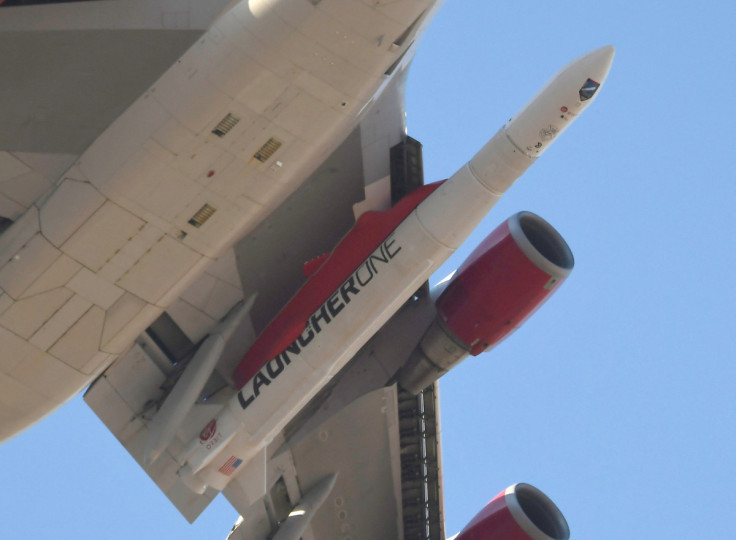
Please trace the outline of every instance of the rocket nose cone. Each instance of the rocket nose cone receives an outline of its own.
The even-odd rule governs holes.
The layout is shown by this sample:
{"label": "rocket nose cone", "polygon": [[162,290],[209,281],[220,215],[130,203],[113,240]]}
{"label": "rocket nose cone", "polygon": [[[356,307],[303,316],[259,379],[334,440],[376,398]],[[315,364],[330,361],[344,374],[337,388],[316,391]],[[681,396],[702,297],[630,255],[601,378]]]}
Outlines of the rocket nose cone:
{"label": "rocket nose cone", "polygon": [[597,53],[605,54],[608,59],[609,59],[609,63],[611,62],[615,54],[615,46],[611,45],[607,45],[600,48],[595,51],[592,52]]}
{"label": "rocket nose cone", "polygon": [[592,61],[596,64],[607,74],[610,69],[615,53],[615,47],[612,45],[607,45],[591,52]]}
{"label": "rocket nose cone", "polygon": [[578,59],[574,64],[578,67],[583,69],[587,72],[589,77],[601,85],[606,78],[610,70],[615,53],[615,46],[609,45],[597,49],[590,52]]}

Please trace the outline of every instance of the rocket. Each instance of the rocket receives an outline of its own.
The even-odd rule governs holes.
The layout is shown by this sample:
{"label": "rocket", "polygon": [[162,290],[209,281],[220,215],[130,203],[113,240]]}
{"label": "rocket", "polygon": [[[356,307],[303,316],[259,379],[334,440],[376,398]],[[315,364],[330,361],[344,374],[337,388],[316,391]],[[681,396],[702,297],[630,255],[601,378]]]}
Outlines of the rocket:
{"label": "rocket", "polygon": [[[240,465],[255,457],[393,315],[470,234],[503,194],[596,98],[611,66],[615,49],[609,45],[582,56],[559,71],[518,114],[511,118],[474,157],[446,181],[426,185],[410,193],[388,211],[365,213],[299,291],[254,342],[232,374],[238,391],[181,454],[179,476],[193,491],[202,492],[209,486],[221,491]],[[151,456],[161,451],[165,436],[150,445]]]}

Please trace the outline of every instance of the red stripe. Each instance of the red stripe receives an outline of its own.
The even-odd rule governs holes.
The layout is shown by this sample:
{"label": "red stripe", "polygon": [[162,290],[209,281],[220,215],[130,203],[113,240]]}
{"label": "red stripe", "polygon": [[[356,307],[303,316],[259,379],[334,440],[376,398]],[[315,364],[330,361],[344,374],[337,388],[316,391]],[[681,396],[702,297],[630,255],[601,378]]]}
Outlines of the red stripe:
{"label": "red stripe", "polygon": [[380,244],[425,199],[443,182],[437,182],[419,188],[411,192],[392,208],[381,212],[367,212],[360,217],[354,226],[335,248],[330,256],[261,334],[236,368],[233,376],[236,387],[241,388],[269,361],[282,352],[302,334],[309,318],[343,283]]}
{"label": "red stripe", "polygon": [[306,277],[310,277],[318,271],[319,269],[330,256],[330,253],[326,253],[304,263],[303,268],[303,272]]}

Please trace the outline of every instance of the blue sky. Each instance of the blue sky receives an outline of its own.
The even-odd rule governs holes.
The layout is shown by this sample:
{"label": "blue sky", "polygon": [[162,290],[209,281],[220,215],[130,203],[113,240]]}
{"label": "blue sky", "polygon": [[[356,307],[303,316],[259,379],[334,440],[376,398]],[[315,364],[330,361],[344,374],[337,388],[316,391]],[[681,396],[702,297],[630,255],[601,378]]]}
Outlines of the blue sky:
{"label": "blue sky", "polygon": [[[736,178],[732,146],[736,140],[736,106],[733,98],[736,7],[731,2],[664,3],[645,0],[622,8],[622,2],[499,2],[448,0],[426,35],[412,69],[407,98],[409,134],[423,142],[427,182],[450,176],[565,63],[598,46],[613,44],[618,48],[611,73],[598,99],[508,193],[446,268],[459,265],[472,248],[499,223],[518,210],[531,210],[551,222],[566,238],[576,256],[576,267],[567,283],[523,328],[491,352],[469,360],[443,379],[441,383],[446,522],[448,534],[458,531],[493,496],[511,483],[525,480],[551,495],[568,519],[573,538],[619,539],[624,538],[724,538],[732,536],[731,516],[736,505],[736,352],[735,230]],[[216,501],[194,526],[186,523],[78,397],[47,420],[0,447],[2,494],[0,502],[4,538],[21,538],[46,534],[58,538],[224,538],[237,516],[225,500]]]}

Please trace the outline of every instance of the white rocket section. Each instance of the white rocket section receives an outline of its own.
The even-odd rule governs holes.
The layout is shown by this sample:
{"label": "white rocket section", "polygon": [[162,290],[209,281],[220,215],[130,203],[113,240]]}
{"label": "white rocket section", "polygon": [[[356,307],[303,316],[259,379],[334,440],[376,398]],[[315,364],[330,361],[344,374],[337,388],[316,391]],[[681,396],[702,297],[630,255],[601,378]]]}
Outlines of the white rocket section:
{"label": "white rocket section", "polygon": [[[224,464],[234,456],[246,462],[255,456],[347,362],[464,240],[508,188],[537,159],[518,147],[517,141],[535,141],[544,133],[539,126],[548,126],[553,116],[560,116],[561,109],[581,111],[591,102],[590,95],[581,101],[582,89],[590,94],[588,82],[594,77],[598,87],[604,80],[613,58],[613,47],[605,47],[582,57],[558,73],[530,103],[480,150],[473,159],[423,201],[377,248],[311,317],[301,337],[291,347],[267,363],[231,400],[215,419],[217,430],[208,440],[193,440],[180,461],[186,463],[178,473],[189,483],[222,489],[231,477],[221,471]],[[560,132],[577,116],[569,115],[559,119]]]}
{"label": "white rocket section", "polygon": [[558,72],[527,104],[504,128],[505,132],[514,145],[527,155],[535,157],[541,155],[549,146],[570,124],[574,118],[592,103],[597,95],[597,90],[606,78],[616,50],[613,46],[605,46],[591,52],[570,63]]}
{"label": "white rocket section", "polygon": [[417,210],[419,219],[433,238],[445,245],[454,249],[458,248],[498,199],[572,121],[594,100],[597,91],[588,100],[580,101],[580,90],[591,78],[600,86],[608,74],[615,50],[611,45],[589,53],[574,61],[557,73],[527,105],[503,127],[494,136],[469,162],[447,181],[426,201]]}
{"label": "white rocket section", "polygon": [[[298,354],[286,353],[272,360],[232,398],[216,418],[216,432],[208,440],[194,439],[179,461],[187,463],[179,473],[184,478],[196,474],[203,483],[221,491],[231,478],[219,470],[222,464],[233,455],[247,462],[259,453],[335,374],[357,353],[360,348],[399,308],[408,296],[418,289],[437,265],[421,254],[429,254],[436,260],[444,260],[452,252],[427,238],[413,213],[374,253],[388,262],[364,262],[348,280],[352,290],[343,294],[338,290],[311,319],[302,337],[309,341]],[[328,303],[336,315],[329,315]]]}

